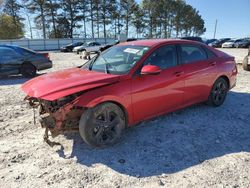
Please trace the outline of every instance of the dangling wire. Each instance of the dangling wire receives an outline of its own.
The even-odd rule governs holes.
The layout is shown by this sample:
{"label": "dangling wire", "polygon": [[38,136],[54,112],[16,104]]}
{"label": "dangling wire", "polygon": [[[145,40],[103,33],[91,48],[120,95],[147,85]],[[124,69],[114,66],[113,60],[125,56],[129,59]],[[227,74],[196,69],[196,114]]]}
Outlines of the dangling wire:
{"label": "dangling wire", "polygon": [[33,121],[35,126],[36,122],[36,115],[35,112],[36,114],[35,108],[33,105]]}

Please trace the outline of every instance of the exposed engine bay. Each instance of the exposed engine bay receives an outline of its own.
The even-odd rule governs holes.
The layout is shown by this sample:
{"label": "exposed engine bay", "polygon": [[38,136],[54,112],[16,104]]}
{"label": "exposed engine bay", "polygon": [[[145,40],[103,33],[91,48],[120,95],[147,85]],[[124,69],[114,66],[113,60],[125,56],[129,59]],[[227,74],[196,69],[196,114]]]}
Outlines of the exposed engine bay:
{"label": "exposed engine bay", "polygon": [[[45,132],[44,139],[47,142],[49,142],[48,137],[49,139],[49,133],[50,131],[52,137],[55,137],[62,133],[66,131],[78,130],[78,124],[82,114],[84,110],[84,108],[75,106],[76,102],[79,100],[79,96],[83,93],[79,93],[68,96],[52,101],[45,100],[31,97],[27,96],[25,98],[29,103],[29,105],[35,109],[39,109],[39,121],[42,127],[45,128]],[[34,116],[35,118],[35,113]]]}

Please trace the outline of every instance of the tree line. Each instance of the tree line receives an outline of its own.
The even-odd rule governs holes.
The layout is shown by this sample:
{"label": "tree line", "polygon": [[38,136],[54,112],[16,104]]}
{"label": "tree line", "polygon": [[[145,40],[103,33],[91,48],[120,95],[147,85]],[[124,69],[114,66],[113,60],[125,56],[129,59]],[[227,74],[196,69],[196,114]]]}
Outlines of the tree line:
{"label": "tree line", "polygon": [[[164,38],[186,36],[201,36],[206,30],[204,26],[204,21],[198,11],[183,0],[142,0],[140,4],[133,0],[5,0],[3,10],[0,16],[0,38],[18,38],[23,37],[27,28],[32,35],[33,26],[42,32],[43,38],[71,38],[79,36],[86,38],[96,38],[105,37],[103,38],[115,37],[119,34],[123,33],[130,37],[132,33],[137,37],[154,38]],[[24,23],[28,23],[25,28]]]}

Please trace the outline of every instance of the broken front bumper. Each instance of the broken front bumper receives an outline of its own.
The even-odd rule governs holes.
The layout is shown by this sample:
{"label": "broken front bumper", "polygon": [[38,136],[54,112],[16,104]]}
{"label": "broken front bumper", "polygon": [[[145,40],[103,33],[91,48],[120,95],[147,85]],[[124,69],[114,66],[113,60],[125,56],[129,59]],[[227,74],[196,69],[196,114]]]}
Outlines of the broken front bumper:
{"label": "broken front bumper", "polygon": [[39,121],[42,127],[46,129],[45,134],[45,139],[48,138],[48,132],[50,132],[52,137],[55,137],[61,133],[66,132],[64,131],[78,130],[78,126],[80,118],[84,110],[84,108],[76,107],[75,105],[78,100],[78,98],[77,97],[72,100],[72,96],[71,98],[67,98],[62,99],[55,101],[48,101],[31,97],[28,96],[24,99],[28,101],[30,106],[34,108],[38,108],[39,110]]}

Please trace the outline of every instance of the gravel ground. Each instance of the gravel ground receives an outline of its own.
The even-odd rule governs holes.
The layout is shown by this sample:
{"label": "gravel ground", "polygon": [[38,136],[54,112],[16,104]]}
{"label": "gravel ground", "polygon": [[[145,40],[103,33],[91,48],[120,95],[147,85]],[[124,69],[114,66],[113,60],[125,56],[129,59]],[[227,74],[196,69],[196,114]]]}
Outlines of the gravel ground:
{"label": "gravel ground", "polygon": [[[94,149],[87,146],[81,139],[78,133],[70,133],[57,137],[53,140],[62,144],[52,147],[44,143],[42,138],[44,131],[38,124],[34,125],[33,120],[33,112],[23,101],[25,94],[21,92],[20,87],[26,80],[19,77],[14,77],[0,80],[0,187],[100,187],[104,188],[117,187],[218,187],[250,187],[250,125],[249,121],[250,113],[250,72],[243,71],[240,65],[237,86],[229,94],[224,105],[218,108],[214,108],[201,104],[190,107],[143,123],[133,128],[126,130],[120,143],[112,147],[104,149]],[[51,53],[50,55],[55,67],[49,71],[76,66],[82,64],[82,60],[77,56],[73,54]],[[223,49],[236,57],[237,61],[241,61],[247,52],[246,50],[232,49]]]}

